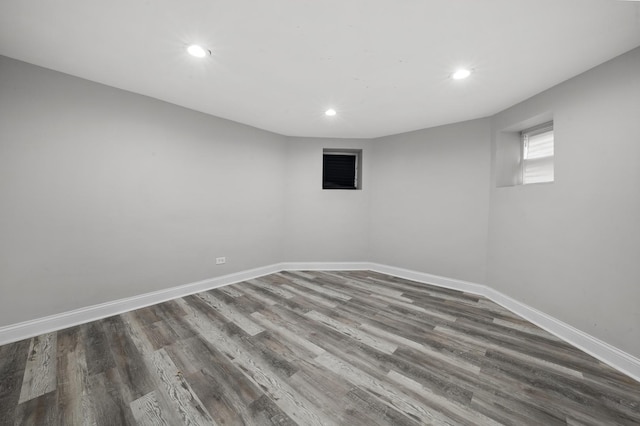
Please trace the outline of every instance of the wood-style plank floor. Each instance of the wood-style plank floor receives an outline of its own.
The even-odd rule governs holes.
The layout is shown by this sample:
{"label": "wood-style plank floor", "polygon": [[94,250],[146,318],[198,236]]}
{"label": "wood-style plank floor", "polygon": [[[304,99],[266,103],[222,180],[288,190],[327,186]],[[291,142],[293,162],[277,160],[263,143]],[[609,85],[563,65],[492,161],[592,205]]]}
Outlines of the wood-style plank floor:
{"label": "wood-style plank floor", "polygon": [[460,425],[640,425],[640,384],[482,297],[365,271],[349,272],[284,272],[183,298],[0,347],[0,425],[224,425]]}

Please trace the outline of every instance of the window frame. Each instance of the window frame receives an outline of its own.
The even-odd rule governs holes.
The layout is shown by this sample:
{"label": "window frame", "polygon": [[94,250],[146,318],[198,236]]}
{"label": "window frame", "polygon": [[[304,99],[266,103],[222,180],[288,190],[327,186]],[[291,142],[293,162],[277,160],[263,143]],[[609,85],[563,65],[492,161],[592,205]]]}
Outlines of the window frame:
{"label": "window frame", "polygon": [[[528,185],[544,183],[553,183],[555,180],[555,173],[554,168],[555,164],[555,137],[554,122],[550,121],[539,125],[525,129],[520,132],[521,165],[520,172],[520,179],[521,185]],[[528,143],[530,138],[542,134],[547,133],[551,132],[553,136],[553,140],[552,144],[553,148],[553,154],[548,156],[530,159],[526,158],[528,150]],[[525,178],[526,165],[528,161],[533,162],[541,159],[551,159],[551,166],[552,174],[550,180],[527,182]]]}
{"label": "window frame", "polygon": [[[362,189],[362,149],[338,149],[324,148],[322,157],[323,161],[322,178],[322,190],[358,190]],[[354,182],[354,187],[336,188],[325,187],[325,155],[330,155],[351,156],[355,157]]]}

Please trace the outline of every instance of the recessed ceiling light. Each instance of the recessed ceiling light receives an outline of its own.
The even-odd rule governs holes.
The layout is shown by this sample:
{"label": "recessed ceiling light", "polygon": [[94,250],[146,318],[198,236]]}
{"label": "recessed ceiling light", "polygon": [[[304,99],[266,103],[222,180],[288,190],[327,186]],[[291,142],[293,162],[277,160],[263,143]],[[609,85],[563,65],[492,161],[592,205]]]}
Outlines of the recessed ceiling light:
{"label": "recessed ceiling light", "polygon": [[471,72],[470,70],[466,69],[458,69],[452,74],[452,78],[456,80],[464,79],[470,76]]}
{"label": "recessed ceiling light", "polygon": [[187,52],[191,55],[195,57],[202,58],[212,53],[208,50],[202,47],[194,44],[195,45],[191,45],[187,48]]}
{"label": "recessed ceiling light", "polygon": [[329,109],[325,111],[325,115],[330,116],[335,116],[337,114],[336,110],[332,109]]}

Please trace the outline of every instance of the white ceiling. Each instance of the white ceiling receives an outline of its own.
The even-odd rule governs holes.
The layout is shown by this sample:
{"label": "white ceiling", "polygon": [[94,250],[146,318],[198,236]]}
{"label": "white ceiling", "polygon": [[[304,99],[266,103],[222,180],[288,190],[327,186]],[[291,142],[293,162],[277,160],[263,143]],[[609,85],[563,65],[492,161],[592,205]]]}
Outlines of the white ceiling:
{"label": "white ceiling", "polygon": [[[640,2],[611,0],[199,0],[1,0],[0,5],[0,54],[285,135],[328,137],[376,137],[491,115],[607,60],[640,45]],[[200,61],[186,54],[185,46],[197,42],[212,50],[212,56]],[[474,74],[468,80],[454,81],[448,77],[456,67],[474,68]],[[323,115],[327,108],[334,107],[339,114],[332,118]]]}

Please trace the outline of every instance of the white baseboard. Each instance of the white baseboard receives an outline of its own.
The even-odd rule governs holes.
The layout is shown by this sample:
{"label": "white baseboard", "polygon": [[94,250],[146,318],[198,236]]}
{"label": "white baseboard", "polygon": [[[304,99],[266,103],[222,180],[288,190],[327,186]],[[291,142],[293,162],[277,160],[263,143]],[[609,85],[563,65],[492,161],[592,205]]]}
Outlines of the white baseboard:
{"label": "white baseboard", "polygon": [[370,270],[372,264],[369,262],[286,262],[281,264],[283,270],[304,271],[302,270],[329,271],[365,270]]}
{"label": "white baseboard", "polygon": [[543,329],[616,369],[640,382],[640,359],[633,356],[599,339],[553,317],[514,299],[487,286],[487,293],[483,295]]}
{"label": "white baseboard", "polygon": [[192,294],[235,283],[282,271],[281,263],[249,270],[166,289],[95,305],[6,326],[0,328],[0,345],[17,341],[115,315]]}
{"label": "white baseboard", "polygon": [[378,272],[420,282],[476,294],[486,297],[543,329],[640,382],[640,359],[633,356],[561,321],[514,299],[488,286],[394,267],[390,266],[372,263],[369,269]]}
{"label": "white baseboard", "polygon": [[284,262],[201,281],[141,295],[109,302],[11,325],[0,328],[0,345],[13,342],[141,308],[180,297],[286,270],[369,270],[415,281],[484,296],[607,364],[640,382],[640,360],[592,336],[485,285],[420,272],[371,262]]}
{"label": "white baseboard", "polygon": [[470,282],[434,275],[406,269],[380,264],[372,263],[368,265],[370,270],[406,279],[429,284],[465,292],[482,295],[486,292],[487,286]]}

